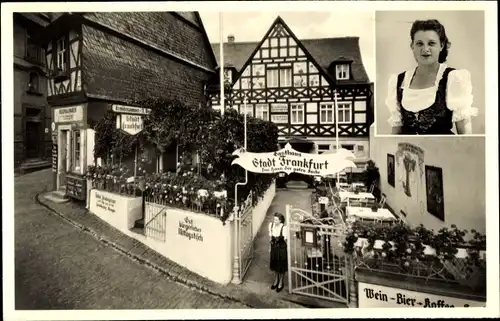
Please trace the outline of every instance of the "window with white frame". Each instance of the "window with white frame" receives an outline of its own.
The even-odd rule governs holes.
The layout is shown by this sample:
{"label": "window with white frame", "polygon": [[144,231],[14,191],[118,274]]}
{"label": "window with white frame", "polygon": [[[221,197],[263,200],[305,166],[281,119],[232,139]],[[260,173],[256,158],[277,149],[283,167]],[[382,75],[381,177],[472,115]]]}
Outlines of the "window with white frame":
{"label": "window with white frame", "polygon": [[304,105],[300,103],[296,103],[298,104],[291,104],[291,124],[303,124],[304,122]]}
{"label": "window with white frame", "polygon": [[291,87],[292,85],[292,68],[284,68],[280,69],[280,87]]}
{"label": "window with white frame", "polygon": [[339,102],[337,106],[337,120],[339,124],[344,123],[352,123],[352,107],[351,103],[347,102]]}
{"label": "window with white frame", "polygon": [[279,73],[279,69],[267,69],[267,87],[273,88],[274,87],[278,87],[278,81]]}
{"label": "window with white frame", "polygon": [[58,69],[62,71],[66,71],[67,65],[66,40],[64,36],[57,41],[56,46],[56,65]]}
{"label": "window with white frame", "polygon": [[232,84],[232,74],[231,70],[227,69],[224,69],[224,81],[226,85],[228,85]]}
{"label": "window with white frame", "polygon": [[336,74],[337,80],[347,80],[350,78],[349,75],[349,65],[347,64],[338,64],[340,65],[336,65]]}
{"label": "window with white frame", "polygon": [[334,116],[333,118],[334,112],[334,107],[333,103],[321,103],[320,106],[320,123],[325,124],[330,124],[334,123]]}
{"label": "window with white frame", "polygon": [[244,104],[242,104],[238,107],[240,108],[240,112],[242,115],[245,111],[248,116],[253,116],[253,105],[251,104],[246,104],[246,110]]}
{"label": "window with white frame", "polygon": [[267,121],[269,120],[269,106],[266,104],[257,104],[256,107],[255,114],[256,112],[256,117]]}
{"label": "window with white frame", "polygon": [[72,158],[72,171],[77,172],[79,172],[81,168],[81,163],[80,159],[81,151],[80,153],[81,141],[81,136],[80,131],[73,131],[72,134],[71,148],[72,150],[71,154]]}

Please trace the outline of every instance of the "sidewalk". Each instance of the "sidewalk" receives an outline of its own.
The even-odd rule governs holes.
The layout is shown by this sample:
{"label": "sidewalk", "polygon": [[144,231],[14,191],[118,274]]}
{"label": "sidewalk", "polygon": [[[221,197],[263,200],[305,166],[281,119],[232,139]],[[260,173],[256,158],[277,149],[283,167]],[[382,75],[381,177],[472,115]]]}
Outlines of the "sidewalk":
{"label": "sidewalk", "polygon": [[161,273],[175,281],[212,294],[224,299],[238,302],[244,304],[250,308],[304,308],[305,306],[284,300],[281,294],[269,291],[265,293],[256,289],[253,292],[250,285],[237,285],[233,284],[223,285],[213,282],[192,272],[170,260],[160,255],[143,244],[123,234],[96,216],[91,214],[85,209],[83,204],[79,204],[72,202],[61,204],[52,203],[43,197],[43,191],[36,196],[37,202],[61,217],[76,227],[81,229],[89,233],[102,242],[114,248],[123,254]]}

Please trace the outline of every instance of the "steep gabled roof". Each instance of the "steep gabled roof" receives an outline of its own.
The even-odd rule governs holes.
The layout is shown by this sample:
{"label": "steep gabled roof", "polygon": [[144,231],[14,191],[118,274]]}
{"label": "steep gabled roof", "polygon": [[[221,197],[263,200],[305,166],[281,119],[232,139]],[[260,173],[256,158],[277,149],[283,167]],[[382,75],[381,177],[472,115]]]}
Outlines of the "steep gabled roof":
{"label": "steep gabled roof", "polygon": [[[239,72],[243,66],[257,46],[259,42],[235,42],[233,43],[224,43],[224,63],[226,67],[234,67]],[[221,44],[217,43],[212,44],[212,48],[219,65],[220,59],[220,45]]]}
{"label": "steep gabled roof", "polygon": [[[301,44],[306,53],[314,60],[324,73],[328,75],[332,80],[336,77],[328,70],[331,63],[337,61],[352,61],[351,70],[353,80],[343,81],[340,83],[369,83],[370,81],[363,64],[359,44],[359,37],[342,37],[314,39],[297,39],[290,29],[282,19],[278,17],[260,42],[242,42],[224,43],[224,56],[225,66],[234,66],[240,73],[249,59],[267,36],[276,23],[281,23],[297,41],[299,45]],[[220,59],[220,43],[213,43],[212,47],[218,62]]]}

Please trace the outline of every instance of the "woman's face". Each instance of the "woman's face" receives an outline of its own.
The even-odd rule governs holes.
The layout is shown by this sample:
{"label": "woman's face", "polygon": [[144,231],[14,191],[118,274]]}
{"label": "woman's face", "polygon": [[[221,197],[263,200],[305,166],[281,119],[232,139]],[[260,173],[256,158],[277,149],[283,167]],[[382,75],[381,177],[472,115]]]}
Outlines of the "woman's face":
{"label": "woman's face", "polygon": [[275,216],[274,215],[273,221],[274,219],[274,224],[280,224],[281,222],[279,217]]}
{"label": "woman's face", "polygon": [[411,47],[415,58],[418,64],[427,65],[433,64],[438,62],[439,55],[443,47],[440,41],[439,36],[436,31],[430,30],[425,31],[421,30],[415,33],[413,43],[412,41]]}

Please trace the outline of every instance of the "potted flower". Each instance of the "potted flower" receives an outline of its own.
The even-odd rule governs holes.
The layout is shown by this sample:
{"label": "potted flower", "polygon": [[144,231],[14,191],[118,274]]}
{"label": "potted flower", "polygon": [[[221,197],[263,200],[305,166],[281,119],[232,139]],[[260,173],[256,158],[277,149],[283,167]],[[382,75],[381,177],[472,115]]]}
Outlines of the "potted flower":
{"label": "potted flower", "polygon": [[371,206],[372,213],[373,212],[377,212],[378,211],[378,207],[377,204],[375,204]]}

